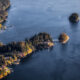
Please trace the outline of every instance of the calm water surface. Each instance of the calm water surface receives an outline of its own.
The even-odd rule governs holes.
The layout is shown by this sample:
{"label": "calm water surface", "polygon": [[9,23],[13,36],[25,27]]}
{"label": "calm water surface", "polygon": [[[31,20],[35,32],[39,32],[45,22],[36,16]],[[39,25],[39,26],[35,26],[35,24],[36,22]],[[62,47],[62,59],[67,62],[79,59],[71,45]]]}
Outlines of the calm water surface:
{"label": "calm water surface", "polygon": [[37,52],[32,55],[27,59],[23,60],[19,65],[14,67],[14,72],[10,75],[4,80],[80,80],[80,22],[76,25],[69,24],[68,17],[71,13],[76,12],[80,14],[80,0],[11,0],[11,7],[9,11],[9,15],[6,23],[4,24],[11,26],[5,31],[0,33],[0,41],[7,43],[13,41],[20,41],[25,39],[26,37],[29,38],[35,34],[41,32],[47,32],[51,34],[51,35],[54,39],[58,38],[59,34],[63,32],[66,32],[70,37],[70,39],[68,43],[64,45],[62,45],[59,43],[55,43],[55,44],[54,48],[50,51],[51,50],[46,50]]}

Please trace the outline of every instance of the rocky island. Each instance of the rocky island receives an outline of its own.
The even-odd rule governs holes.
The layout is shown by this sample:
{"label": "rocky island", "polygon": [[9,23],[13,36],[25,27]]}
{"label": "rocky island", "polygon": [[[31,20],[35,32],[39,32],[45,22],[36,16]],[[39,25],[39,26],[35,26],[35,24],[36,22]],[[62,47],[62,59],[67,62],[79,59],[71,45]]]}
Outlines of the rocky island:
{"label": "rocky island", "polygon": [[79,22],[80,19],[78,14],[76,13],[72,13],[69,17],[70,22],[75,23]]}
{"label": "rocky island", "polygon": [[31,54],[33,54],[31,53],[38,50],[50,48],[54,46],[54,44],[51,37],[48,33],[43,32],[38,34],[37,34],[32,37],[29,39],[25,39],[25,41],[17,42],[13,42],[6,44],[0,43],[0,79],[4,78],[6,76],[11,73],[11,69],[10,71],[9,67],[7,67],[7,66],[15,64],[19,64],[20,59],[25,57]]}

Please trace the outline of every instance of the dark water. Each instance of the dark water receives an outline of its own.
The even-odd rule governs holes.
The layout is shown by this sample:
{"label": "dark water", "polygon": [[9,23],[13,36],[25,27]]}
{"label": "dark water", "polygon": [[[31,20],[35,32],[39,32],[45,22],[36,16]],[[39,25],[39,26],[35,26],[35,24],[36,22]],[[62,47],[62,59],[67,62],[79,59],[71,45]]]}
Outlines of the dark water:
{"label": "dark water", "polygon": [[65,32],[70,36],[70,40],[69,41],[66,45],[62,45],[59,43],[55,43],[55,45],[52,51],[48,50],[40,51],[36,53],[35,53],[27,59],[23,60],[24,61],[20,63],[20,65],[14,67],[14,72],[10,75],[4,80],[80,80],[80,23],[76,24],[78,25],[73,25],[69,23],[68,18],[68,17],[71,13],[76,12],[80,14],[80,0],[11,0],[11,5],[12,5],[9,11],[9,15],[7,20],[6,25],[10,25],[13,27],[10,27],[5,31],[1,33],[0,34],[0,40],[6,43],[13,41],[20,41],[27,37],[28,38],[35,34],[39,32],[46,32],[50,33],[53,38],[56,39],[60,33]]}

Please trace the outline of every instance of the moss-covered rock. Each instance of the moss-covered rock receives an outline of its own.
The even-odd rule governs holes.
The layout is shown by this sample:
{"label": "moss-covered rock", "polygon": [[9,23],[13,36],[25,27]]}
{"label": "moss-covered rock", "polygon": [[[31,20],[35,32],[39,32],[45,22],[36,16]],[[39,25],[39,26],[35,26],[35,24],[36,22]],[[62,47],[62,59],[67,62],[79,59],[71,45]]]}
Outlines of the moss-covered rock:
{"label": "moss-covered rock", "polygon": [[5,59],[4,55],[0,55],[0,66],[4,65],[5,63]]}

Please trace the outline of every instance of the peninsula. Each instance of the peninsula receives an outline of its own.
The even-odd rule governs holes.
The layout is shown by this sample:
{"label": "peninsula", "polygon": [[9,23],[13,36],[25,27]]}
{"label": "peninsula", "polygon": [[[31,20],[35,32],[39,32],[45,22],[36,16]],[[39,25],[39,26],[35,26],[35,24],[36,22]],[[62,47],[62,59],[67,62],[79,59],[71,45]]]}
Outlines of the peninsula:
{"label": "peninsula", "polygon": [[38,34],[37,34],[32,37],[29,39],[25,39],[25,41],[17,42],[13,42],[6,44],[0,43],[0,79],[4,78],[6,76],[11,73],[11,70],[8,66],[10,65],[19,64],[19,63],[21,59],[22,58],[26,57],[31,54],[35,51],[36,51],[49,48],[53,47],[54,45],[52,38],[48,33],[43,32]]}

